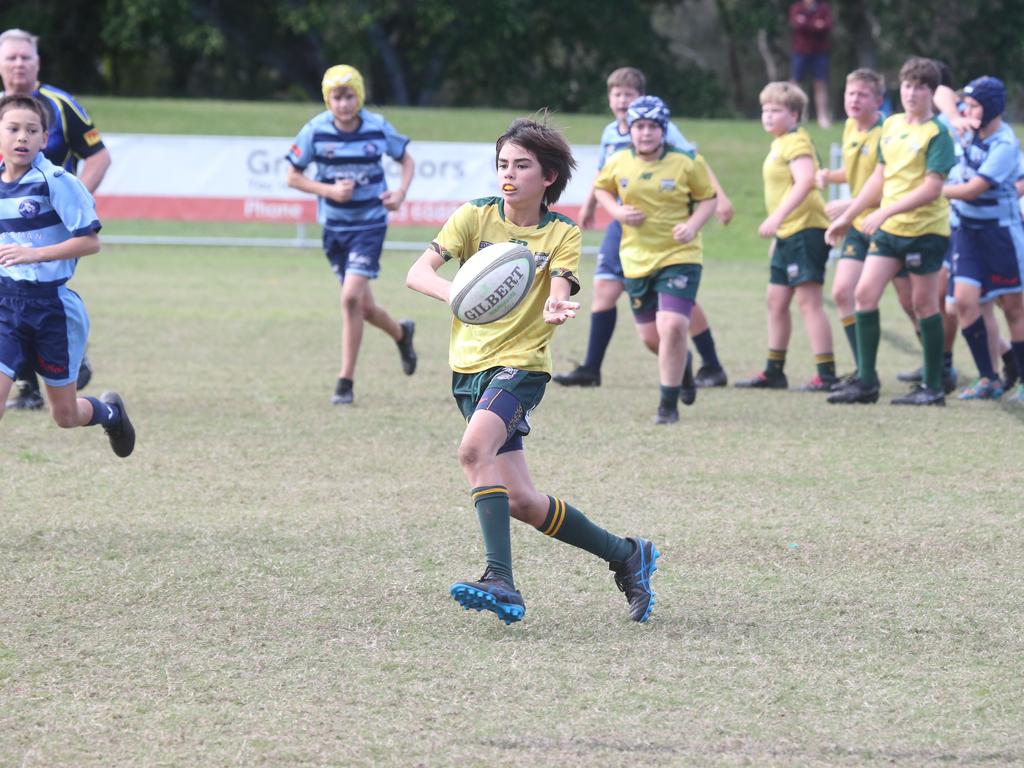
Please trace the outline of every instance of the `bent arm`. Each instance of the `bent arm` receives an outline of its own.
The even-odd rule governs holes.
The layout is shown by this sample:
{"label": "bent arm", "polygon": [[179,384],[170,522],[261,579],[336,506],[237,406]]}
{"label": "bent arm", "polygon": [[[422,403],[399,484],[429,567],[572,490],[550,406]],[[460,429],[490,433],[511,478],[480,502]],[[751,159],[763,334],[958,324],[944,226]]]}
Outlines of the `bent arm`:
{"label": "bent arm", "polygon": [[406,284],[408,288],[448,304],[451,282],[437,274],[438,269],[444,264],[444,258],[431,246],[426,249],[410,268],[406,277]]}
{"label": "bent arm", "polygon": [[98,152],[84,159],[77,175],[82,183],[91,194],[95,194],[112,162],[109,150],[105,147]]}

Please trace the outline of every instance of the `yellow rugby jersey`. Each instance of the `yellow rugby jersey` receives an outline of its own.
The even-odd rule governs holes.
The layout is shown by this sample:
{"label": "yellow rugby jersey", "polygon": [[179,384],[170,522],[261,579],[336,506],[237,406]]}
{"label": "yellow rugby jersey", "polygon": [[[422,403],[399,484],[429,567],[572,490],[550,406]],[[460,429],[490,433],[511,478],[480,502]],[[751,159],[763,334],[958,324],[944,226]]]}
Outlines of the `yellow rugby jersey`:
{"label": "yellow rugby jersey", "polygon": [[630,278],[645,277],[668,265],[702,262],[702,247],[700,233],[689,243],[679,243],[672,238],[672,230],[675,225],[688,220],[696,203],[713,198],[716,193],[710,181],[705,162],[700,155],[667,146],[656,161],[640,160],[631,146],[616,153],[605,163],[595,182],[595,187],[613,193],[625,204],[634,206],[644,212],[646,219],[638,228],[623,224],[620,254],[624,275]]}
{"label": "yellow rugby jersey", "polygon": [[543,321],[543,307],[550,294],[551,278],[558,276],[570,280],[573,295],[580,289],[576,273],[580,260],[582,241],[580,229],[572,220],[558,213],[543,211],[538,225],[531,227],[520,227],[505,219],[503,197],[487,197],[468,202],[454,212],[433,243],[445,260],[457,259],[461,265],[482,247],[499,242],[514,242],[524,245],[534,254],[536,272],[533,284],[524,300],[507,316],[490,324],[466,325],[453,316],[449,353],[450,368],[459,373],[474,373],[498,366],[507,366],[525,370],[551,373],[552,365],[549,343],[556,327]]}
{"label": "yellow rugby jersey", "polygon": [[[922,184],[927,173],[934,172],[945,178],[956,162],[953,140],[944,126],[934,117],[922,124],[910,124],[903,112],[890,117],[884,122],[878,152],[879,162],[884,164],[883,207],[899,200]],[[897,236],[912,237],[928,234],[950,236],[949,203],[941,193],[937,199],[925,205],[888,218],[881,227],[883,231]]]}
{"label": "yellow rugby jersey", "polygon": [[[810,156],[814,164],[815,173],[820,169],[817,153],[808,133],[800,126],[773,140],[762,168],[766,209],[770,215],[775,211],[793,186],[793,179],[789,163],[800,156]],[[826,229],[830,223],[826,214],[824,200],[819,190],[815,188],[808,194],[797,208],[784,220],[777,233],[777,238],[787,238],[800,231],[811,228]]]}
{"label": "yellow rugby jersey", "polygon": [[[860,131],[853,117],[846,120],[842,140],[842,160],[851,197],[855,198],[873,173],[878,161],[878,148],[883,120],[880,114],[877,120],[867,131]],[[853,226],[859,230],[861,221],[877,209],[873,207],[865,210],[854,219]]]}

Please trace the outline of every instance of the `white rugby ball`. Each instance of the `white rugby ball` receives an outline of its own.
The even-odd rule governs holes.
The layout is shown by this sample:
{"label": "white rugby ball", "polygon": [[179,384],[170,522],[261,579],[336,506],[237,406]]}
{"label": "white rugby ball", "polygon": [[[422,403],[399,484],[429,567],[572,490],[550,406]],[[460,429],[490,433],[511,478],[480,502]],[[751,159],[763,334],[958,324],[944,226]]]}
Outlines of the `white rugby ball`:
{"label": "white rugby ball", "polygon": [[449,296],[449,304],[456,317],[462,322],[468,324],[487,324],[503,318],[519,305],[530,289],[535,275],[534,257],[530,250],[521,244],[509,242],[486,245],[463,264],[453,279]]}

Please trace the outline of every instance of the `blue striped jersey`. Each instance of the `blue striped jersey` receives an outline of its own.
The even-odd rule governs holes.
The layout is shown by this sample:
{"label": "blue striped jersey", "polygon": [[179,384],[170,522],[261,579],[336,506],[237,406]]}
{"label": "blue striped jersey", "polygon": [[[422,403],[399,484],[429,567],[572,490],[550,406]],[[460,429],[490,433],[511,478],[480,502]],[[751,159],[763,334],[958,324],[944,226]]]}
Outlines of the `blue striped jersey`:
{"label": "blue striped jersey", "polygon": [[[0,180],[0,242],[17,244],[28,247],[40,247],[58,244],[74,237],[83,236],[98,232],[101,227],[92,196],[74,175],[53,164],[40,152],[33,162],[31,167],[19,180],[9,183]],[[77,259],[60,260],[0,267],[0,276],[19,281],[43,282],[66,281],[74,274]]]}
{"label": "blue striped jersey", "polygon": [[[628,129],[625,134],[619,132],[617,121],[612,121],[603,130],[600,142],[600,149],[598,165],[600,171],[609,157],[620,150],[631,146],[631,137]],[[696,147],[686,139],[674,123],[670,122],[666,138],[666,145],[687,152],[696,153]]]}
{"label": "blue striped jersey", "polygon": [[963,183],[980,176],[991,185],[974,200],[957,200],[953,201],[962,226],[992,225],[1007,226],[1021,218],[1015,183],[1020,176],[1020,144],[1011,127],[1004,123],[989,137],[982,139],[975,134],[960,158],[960,172]]}
{"label": "blue striped jersey", "polygon": [[310,163],[316,163],[315,180],[331,184],[337,179],[352,179],[356,183],[352,199],[342,204],[318,197],[318,222],[326,228],[341,231],[352,231],[386,226],[388,214],[379,197],[387,188],[382,159],[385,154],[399,161],[404,155],[409,139],[397,132],[383,116],[360,109],[360,126],[356,131],[344,132],[337,129],[331,112],[325,111],[311,119],[297,135],[286,158],[297,170],[305,170]]}

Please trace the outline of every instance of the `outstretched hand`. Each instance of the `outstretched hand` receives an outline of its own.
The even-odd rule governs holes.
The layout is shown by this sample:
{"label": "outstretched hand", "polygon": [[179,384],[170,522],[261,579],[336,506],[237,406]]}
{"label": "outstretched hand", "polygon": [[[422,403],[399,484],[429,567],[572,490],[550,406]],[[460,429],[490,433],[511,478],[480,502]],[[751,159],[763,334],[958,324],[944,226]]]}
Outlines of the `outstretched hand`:
{"label": "outstretched hand", "polygon": [[544,304],[543,315],[545,322],[556,325],[563,324],[567,319],[576,317],[576,312],[580,307],[580,303],[549,297]]}

